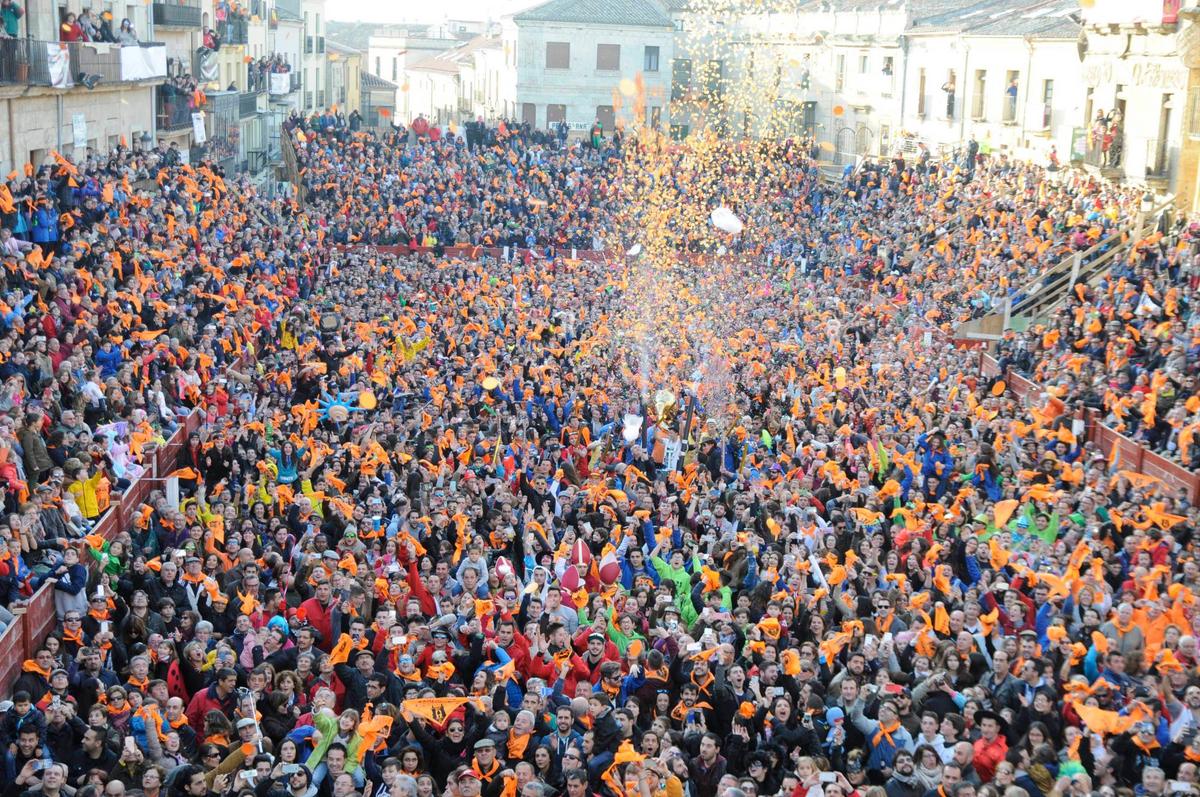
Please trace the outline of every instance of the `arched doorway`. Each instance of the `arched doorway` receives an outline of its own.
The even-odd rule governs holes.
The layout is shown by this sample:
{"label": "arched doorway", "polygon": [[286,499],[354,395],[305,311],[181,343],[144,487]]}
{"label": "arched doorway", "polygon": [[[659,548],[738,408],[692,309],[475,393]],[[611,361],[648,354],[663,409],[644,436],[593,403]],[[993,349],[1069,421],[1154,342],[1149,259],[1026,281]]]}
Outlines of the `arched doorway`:
{"label": "arched doorway", "polygon": [[835,165],[841,166],[854,161],[856,153],[856,135],[854,130],[847,127],[839,130],[835,138]]}

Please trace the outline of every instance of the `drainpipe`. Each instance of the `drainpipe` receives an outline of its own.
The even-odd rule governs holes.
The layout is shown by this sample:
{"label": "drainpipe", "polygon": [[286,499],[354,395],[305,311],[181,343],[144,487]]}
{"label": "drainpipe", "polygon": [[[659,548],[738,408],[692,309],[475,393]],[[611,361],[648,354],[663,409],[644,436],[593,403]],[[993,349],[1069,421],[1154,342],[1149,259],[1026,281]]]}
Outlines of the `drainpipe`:
{"label": "drainpipe", "polygon": [[16,160],[15,145],[16,135],[14,129],[13,99],[6,100],[7,120],[9,136],[8,135],[9,145],[9,157],[14,169],[18,168],[18,161]]}
{"label": "drainpipe", "polygon": [[900,65],[901,73],[900,100],[899,114],[900,122],[900,130],[896,131],[896,139],[905,128],[908,63],[907,65],[908,43],[908,37],[901,34],[899,41],[901,53],[901,61]]}
{"label": "drainpipe", "polygon": [[[158,142],[157,137],[157,118],[156,107],[157,85],[151,86],[150,99],[150,122],[148,131],[151,141],[151,147],[157,147]],[[148,13],[147,25],[148,39],[151,42],[155,41],[154,36],[154,19],[153,4],[152,0],[146,4]]]}
{"label": "drainpipe", "polygon": [[63,112],[63,92],[59,91],[56,95],[56,113],[57,117],[56,134],[56,150],[61,153],[63,148],[62,140]]}
{"label": "drainpipe", "polygon": [[[1025,35],[1025,40],[1027,51],[1027,65],[1023,79],[1025,99],[1024,103],[1019,105],[1020,109],[1020,136],[1022,141],[1027,132],[1027,118],[1030,90],[1033,86],[1031,75],[1033,50],[1035,46],[1032,35]],[[1019,81],[1017,100],[1020,104],[1022,85]]]}
{"label": "drainpipe", "polygon": [[970,49],[968,44],[963,40],[963,60],[961,80],[960,84],[964,89],[961,93],[961,102],[958,101],[960,97],[956,96],[956,109],[959,113],[960,121],[959,143],[960,145],[965,137],[965,126],[968,110],[966,106],[966,93],[965,88],[970,85],[968,77],[969,53]]}

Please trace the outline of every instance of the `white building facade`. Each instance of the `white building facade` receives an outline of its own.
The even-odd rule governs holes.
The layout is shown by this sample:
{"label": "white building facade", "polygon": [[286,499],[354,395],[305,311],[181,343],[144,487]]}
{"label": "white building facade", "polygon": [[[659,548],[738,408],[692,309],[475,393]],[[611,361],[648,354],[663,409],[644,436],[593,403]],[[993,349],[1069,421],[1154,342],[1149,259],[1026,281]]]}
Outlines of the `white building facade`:
{"label": "white building facade", "polygon": [[502,24],[502,52],[516,81],[501,87],[502,114],[541,129],[565,121],[572,131],[587,131],[597,119],[611,133],[617,121],[631,122],[636,98],[633,88],[640,75],[645,95],[644,123],[666,125],[674,44],[674,29],[665,9],[651,0],[616,0],[600,4],[579,0],[553,0],[505,19]]}

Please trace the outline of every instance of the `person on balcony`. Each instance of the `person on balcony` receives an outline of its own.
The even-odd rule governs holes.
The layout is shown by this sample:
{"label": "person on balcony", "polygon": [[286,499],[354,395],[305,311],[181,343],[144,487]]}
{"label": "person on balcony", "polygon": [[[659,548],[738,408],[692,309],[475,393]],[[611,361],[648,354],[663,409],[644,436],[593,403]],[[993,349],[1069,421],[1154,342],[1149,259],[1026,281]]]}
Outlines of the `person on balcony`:
{"label": "person on balcony", "polygon": [[60,40],[66,42],[75,42],[87,40],[83,29],[74,13],[68,11],[60,28]]}
{"label": "person on balcony", "polygon": [[126,45],[135,45],[140,42],[129,18],[124,18],[121,23],[120,29],[116,37],[117,42]]}
{"label": "person on balcony", "polygon": [[95,42],[105,41],[101,37],[98,21],[92,13],[90,8],[84,8],[78,18],[78,22],[82,29],[85,37],[84,41]]}
{"label": "person on balcony", "polygon": [[20,20],[24,14],[23,8],[14,0],[1,0],[0,5],[0,34],[7,37],[16,38],[20,36]]}

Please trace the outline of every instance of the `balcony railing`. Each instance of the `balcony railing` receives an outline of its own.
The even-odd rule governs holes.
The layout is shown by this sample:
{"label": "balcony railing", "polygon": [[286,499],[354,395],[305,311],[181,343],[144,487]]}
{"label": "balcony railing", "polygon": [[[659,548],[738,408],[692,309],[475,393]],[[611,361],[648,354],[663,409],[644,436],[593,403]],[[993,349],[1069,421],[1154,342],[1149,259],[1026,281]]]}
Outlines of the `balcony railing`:
{"label": "balcony railing", "polygon": [[311,108],[313,104],[313,92],[304,92],[304,108],[307,109]]}
{"label": "balcony railing", "polygon": [[165,45],[157,43],[123,46],[108,44],[80,42],[49,42],[30,39],[0,39],[0,83],[51,86],[62,88],[80,85],[92,88],[100,84],[160,79],[166,76]]}
{"label": "balcony railing", "polygon": [[156,26],[176,28],[201,28],[202,16],[202,11],[199,3],[191,0],[167,0],[167,2],[154,2],[152,6],[153,20]]}
{"label": "balcony railing", "polygon": [[192,98],[190,93],[177,90],[173,87],[165,85],[158,87],[156,101],[156,126],[158,131],[165,132],[183,129],[191,126],[193,109],[191,105]]}
{"label": "balcony railing", "polygon": [[319,90],[317,93],[317,100],[316,107],[322,110],[326,108],[326,94],[324,90]]}
{"label": "balcony railing", "polygon": [[1102,169],[1117,169],[1122,168],[1124,159],[1124,139],[1123,134],[1118,134],[1106,142],[1099,134],[1094,134],[1084,158],[1084,162],[1088,165]]}
{"label": "balcony railing", "polygon": [[291,91],[299,91],[302,86],[302,75],[298,72],[292,72],[290,75],[290,85]]}
{"label": "balcony railing", "polygon": [[314,50],[314,36],[305,36],[304,54],[312,54]]}
{"label": "balcony railing", "polygon": [[326,53],[325,36],[317,36],[317,53]]}
{"label": "balcony railing", "polygon": [[239,118],[246,118],[257,114],[257,102],[261,92],[244,92],[239,95]]}
{"label": "balcony railing", "polygon": [[239,17],[232,17],[218,23],[217,30],[218,35],[223,43],[234,45],[243,45],[247,43],[248,39],[248,22],[245,18]]}

